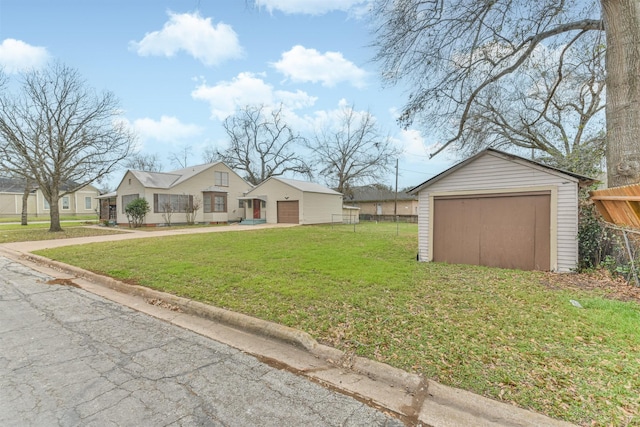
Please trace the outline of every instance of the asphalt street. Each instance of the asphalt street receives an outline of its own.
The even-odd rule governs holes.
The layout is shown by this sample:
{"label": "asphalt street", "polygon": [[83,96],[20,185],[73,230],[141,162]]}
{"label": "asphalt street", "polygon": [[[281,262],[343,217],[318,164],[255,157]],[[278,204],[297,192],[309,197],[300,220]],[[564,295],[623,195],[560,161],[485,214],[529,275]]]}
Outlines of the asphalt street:
{"label": "asphalt street", "polygon": [[255,358],[221,343],[115,303],[81,289],[63,284],[48,284],[52,278],[0,256],[0,426],[314,426],[403,426],[400,421],[354,399],[323,387],[307,379],[262,363]]}

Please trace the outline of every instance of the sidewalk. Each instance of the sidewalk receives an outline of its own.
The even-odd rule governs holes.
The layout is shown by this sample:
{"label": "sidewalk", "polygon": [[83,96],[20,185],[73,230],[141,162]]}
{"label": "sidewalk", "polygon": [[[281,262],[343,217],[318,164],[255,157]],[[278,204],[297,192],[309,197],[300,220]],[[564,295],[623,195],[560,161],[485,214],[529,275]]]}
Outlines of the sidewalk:
{"label": "sidewalk", "polygon": [[573,426],[564,422],[462,390],[445,386],[438,383],[375,361],[352,355],[318,343],[307,333],[284,326],[143,287],[130,285],[71,266],[29,253],[41,249],[97,242],[124,240],[138,238],[155,238],[171,235],[232,231],[248,231],[268,228],[293,226],[282,224],[265,224],[254,226],[235,225],[229,226],[146,231],[122,229],[128,233],[94,237],[0,244],[0,255],[13,259],[55,278],[69,280],[87,291],[164,320],[239,349],[270,365],[290,371],[394,414],[408,426],[488,426]]}

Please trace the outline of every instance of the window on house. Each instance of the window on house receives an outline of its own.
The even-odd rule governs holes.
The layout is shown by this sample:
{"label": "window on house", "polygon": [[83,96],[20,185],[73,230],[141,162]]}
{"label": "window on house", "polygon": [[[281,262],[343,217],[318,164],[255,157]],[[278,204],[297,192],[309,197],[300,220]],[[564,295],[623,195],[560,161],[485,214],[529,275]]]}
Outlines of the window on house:
{"label": "window on house", "polygon": [[154,194],[154,213],[172,212],[175,213],[184,213],[192,210],[193,204],[193,196],[182,194]]}
{"label": "window on house", "polygon": [[125,209],[127,205],[136,199],[139,198],[139,194],[131,194],[129,195],[123,195],[121,199],[122,203],[122,213],[125,213]]}
{"label": "window on house", "polygon": [[203,213],[210,213],[214,212],[216,213],[227,212],[227,193],[208,192],[203,193]]}
{"label": "window on house", "polygon": [[63,196],[62,201],[62,209],[65,210],[69,210],[70,208],[70,200],[69,196]]}
{"label": "window on house", "polygon": [[85,209],[87,210],[91,210],[92,208],[92,198],[90,197],[85,197]]}
{"label": "window on house", "polygon": [[226,212],[226,195],[222,196],[223,195],[215,195],[214,198],[214,211],[217,212]]}
{"label": "window on house", "polygon": [[247,201],[247,208],[252,208],[252,200],[250,199],[248,200]]}
{"label": "window on house", "polygon": [[262,200],[261,202],[261,206],[263,209],[266,208],[266,201]]}
{"label": "window on house", "polygon": [[49,202],[45,199],[44,200],[44,209],[46,210],[50,210],[50,206]]}
{"label": "window on house", "polygon": [[227,187],[229,186],[229,173],[227,172],[220,172],[216,171],[215,174],[215,184],[216,186]]}
{"label": "window on house", "polygon": [[244,208],[244,200],[239,200],[238,207],[239,208],[241,209]]}

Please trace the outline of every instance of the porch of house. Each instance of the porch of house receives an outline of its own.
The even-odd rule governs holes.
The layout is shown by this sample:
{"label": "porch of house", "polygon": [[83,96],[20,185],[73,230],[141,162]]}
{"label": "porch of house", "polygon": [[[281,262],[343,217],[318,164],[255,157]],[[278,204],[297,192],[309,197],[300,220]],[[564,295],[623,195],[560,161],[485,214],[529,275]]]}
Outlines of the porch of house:
{"label": "porch of house", "polygon": [[240,225],[251,225],[264,224],[266,223],[266,219],[260,219],[246,218],[241,220]]}

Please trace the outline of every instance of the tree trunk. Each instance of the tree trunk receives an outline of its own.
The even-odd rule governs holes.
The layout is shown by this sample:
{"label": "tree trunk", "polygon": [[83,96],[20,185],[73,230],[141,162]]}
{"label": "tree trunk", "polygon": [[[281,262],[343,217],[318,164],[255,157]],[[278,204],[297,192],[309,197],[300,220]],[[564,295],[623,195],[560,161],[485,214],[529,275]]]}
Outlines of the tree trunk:
{"label": "tree trunk", "polygon": [[63,231],[60,224],[59,205],[59,197],[55,196],[52,196],[50,202],[50,225],[49,232],[58,232]]}
{"label": "tree trunk", "polygon": [[616,187],[640,182],[640,0],[601,0],[606,36],[606,105],[607,137],[606,154],[608,187]]}
{"label": "tree trunk", "polygon": [[28,225],[28,200],[31,188],[31,180],[26,178],[25,182],[25,186],[22,197],[21,223],[21,225],[26,226]]}

